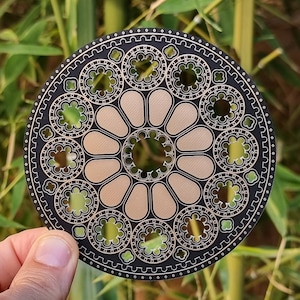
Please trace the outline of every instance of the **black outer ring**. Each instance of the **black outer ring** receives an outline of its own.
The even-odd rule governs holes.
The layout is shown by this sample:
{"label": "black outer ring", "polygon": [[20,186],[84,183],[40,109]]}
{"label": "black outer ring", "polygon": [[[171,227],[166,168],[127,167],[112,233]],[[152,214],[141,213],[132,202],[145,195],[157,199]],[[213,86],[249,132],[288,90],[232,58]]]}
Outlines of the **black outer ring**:
{"label": "black outer ring", "polygon": [[[37,147],[35,141],[30,141],[29,138],[33,129],[34,125],[32,121],[39,113],[35,110],[50,85],[54,85],[53,80],[67,65],[75,60],[85,52],[89,52],[89,49],[115,38],[122,39],[122,36],[126,36],[131,34],[150,35],[173,35],[182,39],[186,42],[198,43],[199,46],[203,45],[207,48],[214,52],[218,51],[218,55],[229,64],[238,68],[239,72],[251,88],[261,101],[262,113],[262,118],[267,120],[269,125],[264,132],[268,137],[273,149],[269,149],[268,157],[269,161],[264,163],[269,165],[269,175],[265,180],[265,189],[259,206],[255,211],[247,212],[253,216],[247,225],[247,228],[241,228],[241,231],[234,241],[231,241],[231,247],[227,246],[224,250],[221,244],[217,254],[211,259],[206,259],[203,263],[183,269],[177,268],[172,271],[164,272],[165,268],[161,267],[159,272],[153,274],[150,269],[148,273],[131,273],[121,268],[113,268],[109,265],[105,266],[97,263],[97,257],[87,249],[86,253],[80,252],[80,259],[84,261],[92,266],[114,275],[121,276],[127,278],[146,280],[154,280],[169,279],[186,275],[204,268],[216,262],[234,249],[251,231],[258,221],[263,212],[269,196],[274,177],[276,156],[275,143],[275,137],[267,108],[252,80],[238,64],[226,54],[211,44],[197,37],[180,32],[166,29],[150,28],[146,29],[135,29],[109,35],[99,38],[79,49],[62,63],[51,75],[42,88],[33,107],[28,123],[24,141],[24,158],[25,172],[29,193],[41,218],[49,229],[57,229],[66,230],[61,224],[53,223],[48,219],[46,209],[39,203],[39,192],[35,188],[36,183],[31,174],[39,171],[35,167],[31,168],[31,163],[30,158],[35,159],[37,154],[32,151],[32,146]],[[35,148],[37,152],[42,149]],[[105,259],[109,259],[108,255]],[[41,115],[36,118],[41,118]]]}

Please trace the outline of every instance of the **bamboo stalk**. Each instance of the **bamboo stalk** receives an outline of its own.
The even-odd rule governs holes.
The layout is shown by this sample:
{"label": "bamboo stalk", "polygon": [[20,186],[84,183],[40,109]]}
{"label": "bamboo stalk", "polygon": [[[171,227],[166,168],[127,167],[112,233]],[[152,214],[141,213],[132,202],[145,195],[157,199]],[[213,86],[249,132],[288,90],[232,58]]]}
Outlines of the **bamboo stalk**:
{"label": "bamboo stalk", "polygon": [[262,69],[268,64],[279,56],[283,54],[283,52],[282,48],[277,48],[274,50],[266,56],[259,61],[256,67],[252,70],[251,75],[254,75]]}
{"label": "bamboo stalk", "polygon": [[105,0],[104,3],[104,19],[105,31],[106,33],[110,33],[122,30],[125,26],[127,22],[128,2],[125,0]]}
{"label": "bamboo stalk", "polygon": [[[244,68],[246,72],[251,72],[252,68],[253,60],[253,35],[254,13],[254,0],[235,0],[235,9],[234,36],[233,45],[240,59],[240,65]],[[228,290],[227,299],[242,300],[244,291],[244,258],[241,256],[237,256],[234,254],[229,254],[226,258],[228,269]],[[235,150],[230,148],[230,154],[235,156],[233,152]]]}
{"label": "bamboo stalk", "polygon": [[244,68],[246,72],[251,72],[253,63],[253,35],[254,13],[254,0],[235,0],[235,11],[234,34],[233,46],[237,53],[240,58],[240,65]]}
{"label": "bamboo stalk", "polygon": [[228,268],[228,291],[226,299],[229,300],[242,300],[245,298],[243,297],[244,291],[244,260],[242,256],[238,256],[234,254],[229,254],[226,258],[226,260]]}
{"label": "bamboo stalk", "polygon": [[78,46],[80,47],[92,41],[96,36],[96,8],[95,1],[93,0],[77,0],[77,34]]}
{"label": "bamboo stalk", "polygon": [[1,187],[1,195],[5,190],[7,186],[9,175],[9,171],[13,157],[15,149],[16,134],[16,130],[17,131],[15,122],[12,122],[11,125],[9,140],[8,148],[7,153],[5,166],[2,169],[4,173],[3,176]]}
{"label": "bamboo stalk", "polygon": [[57,0],[51,0],[51,3],[54,14],[56,21],[63,49],[64,57],[68,57],[71,53],[70,47],[68,41],[67,35],[66,32],[65,27],[59,5]]}
{"label": "bamboo stalk", "polygon": [[206,289],[203,294],[204,296],[208,293],[209,295],[209,299],[212,300],[216,300],[217,298],[217,293],[216,288],[213,281],[214,274],[212,274],[209,267],[203,270],[203,272],[206,284]]}
{"label": "bamboo stalk", "polygon": [[264,300],[268,300],[272,299],[272,293],[274,284],[276,276],[277,276],[279,267],[281,263],[282,256],[286,245],[286,239],[284,238],[282,238],[281,242],[275,262],[274,268],[271,276],[269,280],[268,288],[267,289]]}

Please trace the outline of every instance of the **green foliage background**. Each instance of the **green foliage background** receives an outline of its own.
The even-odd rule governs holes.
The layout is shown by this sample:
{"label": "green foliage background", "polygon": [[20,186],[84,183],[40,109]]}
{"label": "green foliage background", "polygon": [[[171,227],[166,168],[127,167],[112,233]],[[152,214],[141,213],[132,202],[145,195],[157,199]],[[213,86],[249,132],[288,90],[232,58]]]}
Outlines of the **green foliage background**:
{"label": "green foliage background", "polygon": [[277,138],[278,154],[277,170],[273,190],[264,215],[245,243],[239,246],[228,256],[214,265],[198,273],[175,280],[152,282],[142,282],[127,280],[102,273],[80,263],[70,295],[70,299],[226,299],[234,300],[245,299],[300,299],[300,225],[299,221],[300,205],[300,133],[298,129],[300,124],[300,54],[300,0],[294,0],[130,0],[39,0],[0,0],[0,210],[0,240],[22,229],[42,226],[27,192],[23,167],[22,150],[24,131],[35,97],[44,82],[61,61],[79,47],[104,34],[135,27],[165,27],[197,35],[218,46],[239,62],[253,77],[265,98],[273,120]]}

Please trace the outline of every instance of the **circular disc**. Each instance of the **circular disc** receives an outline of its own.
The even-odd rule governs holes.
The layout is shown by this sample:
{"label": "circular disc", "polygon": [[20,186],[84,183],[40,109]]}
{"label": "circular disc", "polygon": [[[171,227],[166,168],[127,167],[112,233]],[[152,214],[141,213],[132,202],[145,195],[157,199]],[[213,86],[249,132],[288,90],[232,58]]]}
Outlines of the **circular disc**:
{"label": "circular disc", "polygon": [[115,275],[136,279],[154,280],[178,277],[204,268],[225,256],[245,238],[260,218],[269,196],[275,168],[275,141],[268,113],[264,102],[253,82],[237,63],[216,47],[196,37],[163,29],[138,29],[113,34],[96,40],[80,49],[62,63],[45,84],[33,107],[25,137],[25,167],[29,190],[38,211],[47,227],[65,230],[74,236],[79,245],[81,259],[96,268]]}

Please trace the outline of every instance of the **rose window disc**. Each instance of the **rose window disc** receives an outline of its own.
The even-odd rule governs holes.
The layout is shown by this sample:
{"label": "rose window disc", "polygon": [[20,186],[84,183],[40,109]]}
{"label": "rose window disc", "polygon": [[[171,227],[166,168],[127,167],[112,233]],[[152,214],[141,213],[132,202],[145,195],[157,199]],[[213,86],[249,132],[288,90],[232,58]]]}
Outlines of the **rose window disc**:
{"label": "rose window disc", "polygon": [[275,164],[275,140],[267,108],[254,83],[239,65],[219,49],[203,40],[183,33],[160,29],[137,29],[113,34],[96,40],[80,49],[63,62],[44,85],[33,107],[25,136],[25,170],[30,194],[38,212],[48,228],[65,230],[71,234],[78,243],[81,259],[97,269],[126,278],[151,280],[166,279],[185,275],[207,267],[225,256],[245,238],[259,220],[267,201],[273,180]]}

